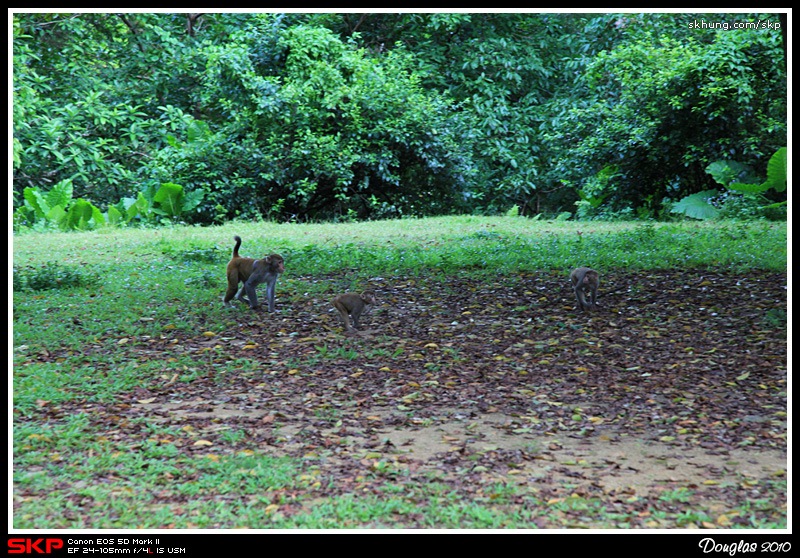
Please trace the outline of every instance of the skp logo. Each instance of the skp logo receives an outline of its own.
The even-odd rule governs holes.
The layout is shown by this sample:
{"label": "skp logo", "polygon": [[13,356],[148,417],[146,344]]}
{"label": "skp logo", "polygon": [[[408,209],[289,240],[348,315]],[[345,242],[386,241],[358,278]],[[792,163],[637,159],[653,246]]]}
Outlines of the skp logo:
{"label": "skp logo", "polygon": [[36,553],[50,553],[55,549],[63,548],[63,539],[53,539],[49,538],[43,539],[34,539],[16,538],[8,540],[8,553],[25,553],[29,554]]}

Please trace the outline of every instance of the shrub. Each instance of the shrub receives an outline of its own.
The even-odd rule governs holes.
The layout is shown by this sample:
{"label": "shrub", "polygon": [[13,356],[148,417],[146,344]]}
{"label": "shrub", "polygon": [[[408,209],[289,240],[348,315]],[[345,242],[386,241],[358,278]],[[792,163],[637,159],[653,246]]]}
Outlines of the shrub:
{"label": "shrub", "polygon": [[13,291],[19,291],[30,290],[37,291],[62,288],[85,287],[96,285],[98,281],[97,276],[84,273],[79,269],[56,262],[48,262],[39,266],[28,265],[24,266],[13,266]]}

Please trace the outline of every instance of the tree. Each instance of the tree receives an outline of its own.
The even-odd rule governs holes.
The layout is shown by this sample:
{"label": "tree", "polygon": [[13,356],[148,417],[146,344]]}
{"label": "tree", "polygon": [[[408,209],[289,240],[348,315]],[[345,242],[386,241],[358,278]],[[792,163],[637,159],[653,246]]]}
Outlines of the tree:
{"label": "tree", "polygon": [[138,172],[145,161],[166,144],[166,133],[184,126],[184,112],[169,103],[190,107],[192,103],[188,77],[195,67],[192,44],[181,41],[174,35],[167,15],[149,14],[13,14],[14,158],[14,191],[19,194],[25,187],[48,188],[64,180],[70,180],[77,194],[106,205],[136,191],[141,181]]}
{"label": "tree", "polygon": [[[671,201],[715,187],[706,167],[714,161],[733,160],[757,169],[786,141],[786,76],[777,29],[691,29],[691,22],[721,18],[699,14],[413,14],[15,14],[13,21],[13,147],[15,208],[24,205],[24,190],[51,191],[55,185],[69,180],[77,197],[104,209],[174,182],[200,203],[180,217],[205,223],[237,216],[315,219],[506,211],[515,206],[521,214],[573,211],[577,201],[581,218],[603,217],[637,208],[641,215],[653,214]],[[726,14],[726,23],[777,23],[775,16]]]}
{"label": "tree", "polygon": [[173,180],[191,189],[203,187],[210,192],[204,204],[232,215],[301,215],[312,218],[340,216],[377,217],[451,212],[461,204],[472,170],[470,147],[464,119],[455,114],[453,105],[438,94],[424,91],[414,70],[413,58],[401,48],[380,58],[341,40],[327,29],[302,26],[286,26],[281,16],[265,15],[253,18],[225,44],[209,45],[204,52],[208,62],[204,77],[203,103],[216,122],[209,126],[215,131],[198,141],[166,147],[149,166],[156,181]]}
{"label": "tree", "polygon": [[657,210],[664,197],[675,198],[708,189],[714,184],[705,170],[709,163],[721,159],[733,159],[753,165],[770,157],[786,140],[786,100],[785,75],[777,63],[782,57],[779,34],[761,29],[712,30],[680,39],[657,35],[652,29],[645,29],[636,40],[602,53],[591,62],[585,76],[589,89],[586,101],[573,109],[549,136],[549,141],[566,146],[556,165],[563,178],[578,184],[584,183],[610,163],[619,171],[614,183],[609,183],[612,206],[647,206]]}

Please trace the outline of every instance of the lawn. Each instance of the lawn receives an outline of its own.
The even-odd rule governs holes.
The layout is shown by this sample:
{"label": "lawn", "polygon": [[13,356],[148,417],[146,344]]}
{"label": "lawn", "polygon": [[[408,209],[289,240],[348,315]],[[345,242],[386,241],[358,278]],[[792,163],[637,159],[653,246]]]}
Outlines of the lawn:
{"label": "lawn", "polygon": [[[13,527],[46,529],[199,528],[546,528],[787,528],[787,232],[785,223],[648,224],[539,221],[507,217],[450,217],[361,223],[319,224],[234,223],[212,228],[108,229],[82,233],[23,234],[13,237]],[[285,256],[287,271],[277,284],[277,311],[223,308],[224,271],[236,233],[244,239],[240,254],[257,257],[276,251]],[[356,335],[345,335],[330,302],[337,293],[373,288],[380,299]],[[601,275],[598,312],[579,313],[568,280],[569,270],[582,264],[594,267]]]}

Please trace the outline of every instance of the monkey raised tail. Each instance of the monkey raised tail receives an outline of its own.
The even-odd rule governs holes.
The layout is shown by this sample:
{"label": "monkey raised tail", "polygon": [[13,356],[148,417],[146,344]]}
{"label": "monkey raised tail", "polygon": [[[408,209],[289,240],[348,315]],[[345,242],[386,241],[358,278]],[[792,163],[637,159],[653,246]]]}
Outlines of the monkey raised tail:
{"label": "monkey raised tail", "polygon": [[237,258],[240,257],[238,253],[238,251],[241,245],[242,241],[241,237],[237,235],[234,236],[235,244],[235,245],[233,249],[232,256],[233,258]]}

